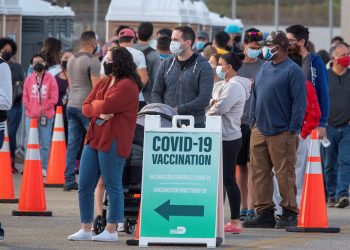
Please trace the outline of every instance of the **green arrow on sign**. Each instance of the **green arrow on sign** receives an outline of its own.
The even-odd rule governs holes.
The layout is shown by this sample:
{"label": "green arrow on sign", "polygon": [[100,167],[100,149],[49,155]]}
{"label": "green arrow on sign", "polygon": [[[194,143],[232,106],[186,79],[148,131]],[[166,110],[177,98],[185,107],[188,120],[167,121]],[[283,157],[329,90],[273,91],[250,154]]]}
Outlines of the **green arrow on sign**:
{"label": "green arrow on sign", "polygon": [[154,210],[158,213],[164,218],[169,221],[169,217],[172,216],[195,216],[200,217],[204,216],[204,206],[196,205],[172,205],[170,204],[170,200],[168,200]]}

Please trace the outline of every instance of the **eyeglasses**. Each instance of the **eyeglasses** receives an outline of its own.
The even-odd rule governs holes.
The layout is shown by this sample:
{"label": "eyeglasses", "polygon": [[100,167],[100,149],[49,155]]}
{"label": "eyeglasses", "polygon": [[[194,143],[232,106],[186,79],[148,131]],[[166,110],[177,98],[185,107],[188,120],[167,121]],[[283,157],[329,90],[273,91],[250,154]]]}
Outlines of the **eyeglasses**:
{"label": "eyeglasses", "polygon": [[262,37],[263,35],[263,33],[261,32],[257,32],[251,31],[253,32],[247,32],[246,34],[249,36],[257,36]]}

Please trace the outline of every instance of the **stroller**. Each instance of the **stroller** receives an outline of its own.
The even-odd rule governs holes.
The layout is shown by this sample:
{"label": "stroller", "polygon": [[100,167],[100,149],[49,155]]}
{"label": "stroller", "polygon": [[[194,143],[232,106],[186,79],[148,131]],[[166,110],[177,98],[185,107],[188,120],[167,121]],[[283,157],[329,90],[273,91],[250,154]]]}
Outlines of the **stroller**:
{"label": "stroller", "polygon": [[[160,115],[161,119],[161,127],[172,127],[172,117],[178,113],[171,107],[167,105],[158,103],[148,104],[139,111],[137,118],[131,153],[127,160],[125,162],[123,177],[124,208],[124,229],[127,234],[131,234],[134,233],[137,221],[141,198],[141,187],[142,173],[143,153],[144,132],[145,118],[146,115]],[[107,223],[108,199],[108,195],[106,191],[104,194],[102,210],[102,215],[98,215],[94,220],[93,227],[95,234],[100,234],[104,229]]]}

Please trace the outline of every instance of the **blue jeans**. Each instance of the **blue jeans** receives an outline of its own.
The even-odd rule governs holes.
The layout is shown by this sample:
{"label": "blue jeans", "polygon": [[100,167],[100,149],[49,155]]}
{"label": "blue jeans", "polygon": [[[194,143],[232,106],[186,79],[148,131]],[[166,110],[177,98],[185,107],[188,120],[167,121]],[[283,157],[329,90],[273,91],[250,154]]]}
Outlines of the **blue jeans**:
{"label": "blue jeans", "polygon": [[76,180],[75,177],[75,161],[78,153],[81,147],[82,142],[83,138],[83,134],[85,133],[88,128],[89,124],[89,119],[82,115],[82,110],[77,108],[71,107],[67,107],[66,112],[67,110],[68,126],[68,141],[66,155],[66,160],[65,181],[65,185],[68,186],[74,184]]}
{"label": "blue jeans", "polygon": [[115,140],[108,152],[104,152],[93,149],[87,144],[84,147],[81,159],[79,181],[79,188],[78,192],[79,196],[79,202],[81,221],[83,223],[89,223],[93,222],[94,202],[94,193],[99,177],[102,175],[103,182],[106,190],[109,196],[109,208],[107,221],[114,224],[124,222],[124,199],[122,183],[123,170],[125,161],[126,160],[116,154],[117,143]]}
{"label": "blue jeans", "polygon": [[[52,132],[53,128],[54,118],[50,118],[52,119],[47,119],[47,125],[45,126],[41,126],[39,120],[38,123],[38,132],[40,148],[40,156],[42,163],[42,169],[46,170],[47,168],[49,158],[51,141]],[[25,142],[26,146],[28,142],[29,131],[30,127],[30,122],[31,118],[27,116],[26,115],[25,122],[26,133]]]}
{"label": "blue jeans", "polygon": [[0,130],[0,150],[2,148],[4,141],[4,130]]}
{"label": "blue jeans", "polygon": [[8,111],[8,119],[7,124],[9,136],[9,139],[11,156],[14,160],[16,151],[17,146],[16,141],[16,137],[17,131],[21,121],[22,113],[22,105],[21,103],[17,103],[12,106],[11,110]]}
{"label": "blue jeans", "polygon": [[327,136],[332,145],[324,149],[324,161],[325,167],[324,171],[327,193],[328,198],[349,197],[350,173],[350,125],[346,125],[336,128],[329,126],[327,128]]}

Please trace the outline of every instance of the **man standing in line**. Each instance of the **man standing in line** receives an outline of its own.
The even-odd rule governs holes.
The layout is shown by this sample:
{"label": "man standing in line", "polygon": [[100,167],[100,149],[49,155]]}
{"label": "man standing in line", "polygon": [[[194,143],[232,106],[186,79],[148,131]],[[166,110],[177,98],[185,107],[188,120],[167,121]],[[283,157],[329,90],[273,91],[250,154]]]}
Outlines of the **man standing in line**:
{"label": "man standing in line", "polygon": [[95,32],[91,31],[87,31],[82,33],[80,40],[80,45],[81,47],[78,53],[68,59],[67,70],[70,86],[70,92],[67,107],[68,129],[68,140],[66,156],[66,165],[64,191],[78,190],[78,185],[75,178],[75,161],[78,153],[81,146],[84,132],[87,130],[89,123],[89,119],[82,115],[82,106],[84,101],[100,78],[100,63],[97,57],[92,56],[97,52],[98,44]]}
{"label": "man standing in line", "polygon": [[350,108],[350,69],[348,68],[350,64],[350,51],[346,44],[342,43],[337,43],[331,47],[330,53],[332,60],[332,67],[328,70],[329,80],[330,104],[330,111],[327,129],[327,136],[330,142],[329,147],[324,148],[325,154],[324,160],[325,164],[325,178],[328,202],[329,207],[343,208],[349,206],[350,165]]}
{"label": "man standing in line", "polygon": [[[299,50],[302,57],[302,70],[303,70],[307,80],[311,81],[315,88],[321,112],[321,118],[318,128],[320,140],[326,135],[326,127],[329,109],[328,80],[327,70],[320,56],[316,53],[309,52],[307,49],[309,38],[309,29],[301,25],[292,25],[286,29],[287,37],[292,48],[296,46],[299,47]],[[300,139],[300,140],[297,152],[296,173],[297,199],[298,206],[299,206],[301,199],[304,177],[310,145],[310,138],[309,136],[304,139]]]}
{"label": "man standing in line", "polygon": [[[275,227],[281,229],[290,226],[295,226],[297,222],[298,207],[296,201],[295,171],[296,155],[298,144],[298,134],[300,131],[306,108],[306,92],[305,77],[298,65],[288,58],[287,51],[289,42],[284,32],[279,31],[270,33],[265,42],[262,51],[264,58],[268,61],[263,64],[257,74],[251,97],[250,118],[250,127],[252,128],[250,146],[253,184],[255,193],[255,206],[257,214],[254,218],[243,223],[243,227],[256,228],[271,228]],[[281,204],[283,211],[281,219],[276,223],[274,215],[274,209],[275,205],[272,198],[273,194],[273,168],[274,168],[278,181],[279,188],[282,198]]]}
{"label": "man standing in line", "polygon": [[[11,109],[12,103],[12,81],[10,68],[6,61],[6,60],[1,57],[0,58],[0,112],[0,149],[2,148],[4,140],[5,134],[5,123],[7,119],[7,111]],[[4,231],[1,227],[1,221],[0,223],[0,242],[4,240]]]}
{"label": "man standing in line", "polygon": [[149,80],[148,82],[142,90],[143,95],[145,100],[147,104],[151,103],[151,94],[153,86],[157,73],[161,61],[159,53],[157,51],[150,47],[149,43],[152,37],[153,33],[153,27],[152,23],[148,22],[141,22],[138,28],[138,43],[134,45],[134,48],[142,51],[145,57],[147,69]]}
{"label": "man standing in line", "polygon": [[213,69],[205,58],[193,52],[192,47],[195,41],[195,34],[192,28],[185,26],[180,26],[175,28],[172,34],[170,49],[173,56],[162,61],[152,92],[152,103],[163,103],[175,108],[180,115],[193,115],[195,120],[195,127],[205,127],[205,109],[209,104],[212,93],[214,80]]}
{"label": "man standing in line", "polygon": [[[255,214],[254,207],[254,198],[252,179],[252,171],[249,156],[250,137],[251,133],[249,126],[249,119],[250,97],[246,102],[241,120],[242,143],[242,147],[238,155],[237,162],[239,174],[237,180],[241,194],[241,206],[240,219],[244,220],[253,218]],[[239,70],[237,75],[250,79],[254,85],[256,75],[259,69],[264,62],[265,61],[258,57],[261,53],[261,47],[258,43],[263,40],[262,32],[254,28],[252,28],[245,31],[243,44],[243,48],[245,56],[242,66]]]}

